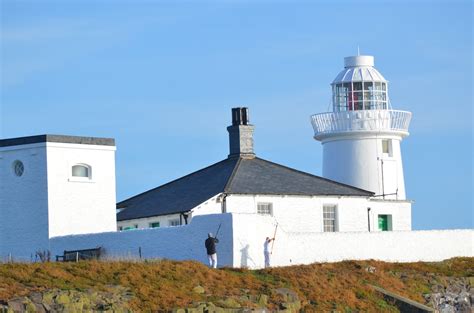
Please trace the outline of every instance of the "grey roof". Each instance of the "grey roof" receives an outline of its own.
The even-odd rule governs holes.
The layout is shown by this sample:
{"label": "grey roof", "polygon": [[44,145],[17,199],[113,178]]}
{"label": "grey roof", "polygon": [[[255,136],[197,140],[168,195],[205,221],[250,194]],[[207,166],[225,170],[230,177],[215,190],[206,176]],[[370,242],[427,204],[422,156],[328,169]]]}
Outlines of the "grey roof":
{"label": "grey roof", "polygon": [[216,195],[221,193],[232,194],[294,195],[325,195],[371,197],[374,193],[290,168],[258,158],[229,158],[171,182],[118,203],[116,207],[124,209],[117,214],[118,221],[177,213],[183,213],[188,211]]}
{"label": "grey roof", "polygon": [[78,136],[74,136],[58,135],[44,134],[46,135],[41,135],[22,137],[15,138],[5,139],[0,140],[0,147],[13,146],[30,144],[47,142],[64,143],[94,145],[115,146],[115,140],[112,138],[83,137]]}

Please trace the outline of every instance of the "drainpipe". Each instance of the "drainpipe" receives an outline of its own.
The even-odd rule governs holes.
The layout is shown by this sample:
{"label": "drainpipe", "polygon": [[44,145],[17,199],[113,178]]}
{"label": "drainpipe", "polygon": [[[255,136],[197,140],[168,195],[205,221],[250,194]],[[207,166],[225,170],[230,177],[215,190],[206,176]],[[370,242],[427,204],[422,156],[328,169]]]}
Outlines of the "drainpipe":
{"label": "drainpipe", "polygon": [[222,213],[226,213],[227,211],[226,204],[226,200],[227,194],[225,193],[222,194],[221,209]]}
{"label": "drainpipe", "polygon": [[180,223],[182,226],[182,218],[184,218],[185,224],[186,226],[188,223],[188,219],[190,212],[189,210],[188,212],[184,213],[180,213]]}
{"label": "drainpipe", "polygon": [[371,209],[369,206],[367,209],[368,226],[368,230],[369,232],[371,231],[370,224],[370,213]]}

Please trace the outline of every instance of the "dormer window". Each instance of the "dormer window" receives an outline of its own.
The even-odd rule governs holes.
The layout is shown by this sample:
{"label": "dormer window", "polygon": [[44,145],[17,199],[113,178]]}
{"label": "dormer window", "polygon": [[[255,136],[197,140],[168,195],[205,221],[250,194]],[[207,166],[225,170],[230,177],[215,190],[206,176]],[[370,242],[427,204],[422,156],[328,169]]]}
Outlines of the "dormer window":
{"label": "dormer window", "polygon": [[77,165],[73,165],[71,169],[71,176],[74,178],[91,178],[91,167],[87,165],[83,164],[75,164]]}

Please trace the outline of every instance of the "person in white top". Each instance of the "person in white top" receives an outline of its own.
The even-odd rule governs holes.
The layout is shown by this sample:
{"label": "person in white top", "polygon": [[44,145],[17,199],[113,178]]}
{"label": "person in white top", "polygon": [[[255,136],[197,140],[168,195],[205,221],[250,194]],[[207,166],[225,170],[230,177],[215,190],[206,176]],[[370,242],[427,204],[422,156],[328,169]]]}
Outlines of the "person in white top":
{"label": "person in white top", "polygon": [[270,267],[270,243],[276,238],[272,238],[266,237],[264,245],[264,252],[265,264],[265,268]]}

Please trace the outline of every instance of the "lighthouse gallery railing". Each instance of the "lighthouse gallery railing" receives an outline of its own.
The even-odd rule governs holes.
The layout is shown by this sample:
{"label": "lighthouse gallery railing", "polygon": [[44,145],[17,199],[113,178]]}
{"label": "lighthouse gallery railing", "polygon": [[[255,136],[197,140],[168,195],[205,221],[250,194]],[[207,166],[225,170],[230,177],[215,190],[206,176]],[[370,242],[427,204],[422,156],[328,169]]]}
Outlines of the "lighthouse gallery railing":
{"label": "lighthouse gallery railing", "polygon": [[411,112],[394,110],[360,110],[356,111],[330,112],[317,114],[311,116],[311,120],[315,134],[315,137],[331,133],[336,133],[356,131],[395,131],[406,132],[408,135],[408,129],[411,118]]}

